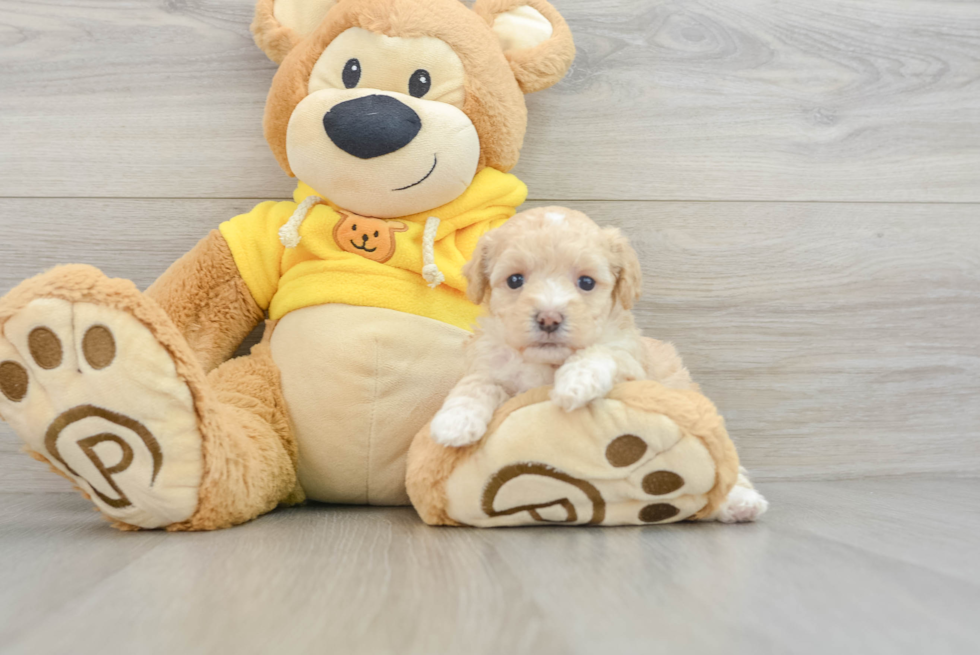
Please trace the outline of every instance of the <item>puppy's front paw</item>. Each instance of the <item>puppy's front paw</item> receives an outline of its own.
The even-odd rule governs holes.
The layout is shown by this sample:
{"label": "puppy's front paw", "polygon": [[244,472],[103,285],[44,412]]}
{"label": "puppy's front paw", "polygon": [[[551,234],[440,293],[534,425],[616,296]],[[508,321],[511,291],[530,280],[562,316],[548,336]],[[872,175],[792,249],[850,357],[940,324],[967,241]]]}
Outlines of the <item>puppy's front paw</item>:
{"label": "puppy's front paw", "polygon": [[573,411],[586,405],[592,401],[606,396],[612,388],[613,384],[614,363],[611,367],[602,362],[584,360],[566,364],[559,369],[556,374],[554,387],[550,395],[552,401],[566,411]]}
{"label": "puppy's front paw", "polygon": [[431,423],[430,433],[433,440],[443,446],[458,447],[469,445],[479,440],[487,430],[487,422],[479,409],[469,404],[458,404],[445,407],[438,412]]}

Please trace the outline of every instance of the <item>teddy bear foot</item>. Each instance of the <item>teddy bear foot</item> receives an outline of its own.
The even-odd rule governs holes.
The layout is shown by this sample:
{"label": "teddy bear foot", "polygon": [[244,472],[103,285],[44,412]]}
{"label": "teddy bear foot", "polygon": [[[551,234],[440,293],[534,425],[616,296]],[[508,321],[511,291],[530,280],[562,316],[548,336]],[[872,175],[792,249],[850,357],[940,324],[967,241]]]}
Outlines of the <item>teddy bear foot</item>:
{"label": "teddy bear foot", "polygon": [[608,396],[574,412],[566,412],[548,399],[548,389],[536,389],[512,400],[499,409],[483,440],[466,448],[443,448],[432,441],[425,430],[417,437],[409,456],[408,491],[421,517],[429,523],[486,527],[554,524],[577,525],[645,525],[704,518],[720,509],[738,474],[738,459],[722,422],[711,403],[697,392],[672,390],[651,381],[619,384]]}
{"label": "teddy bear foot", "polygon": [[126,527],[158,528],[188,519],[196,509],[203,466],[202,441],[191,391],[179,376],[173,358],[145,324],[128,312],[99,301],[99,297],[128,300],[134,303],[146,302],[130,283],[127,289],[118,288],[121,281],[108,279],[89,267],[71,267],[54,271],[27,282],[0,301],[0,413],[26,443],[28,448],[79,487],[105,515]]}

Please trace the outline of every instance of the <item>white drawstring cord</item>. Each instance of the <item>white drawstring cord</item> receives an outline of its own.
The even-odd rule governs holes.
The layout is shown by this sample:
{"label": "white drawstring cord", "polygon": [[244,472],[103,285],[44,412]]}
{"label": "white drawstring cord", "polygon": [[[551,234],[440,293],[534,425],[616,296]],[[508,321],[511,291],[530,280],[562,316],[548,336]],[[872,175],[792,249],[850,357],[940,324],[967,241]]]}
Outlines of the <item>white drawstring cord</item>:
{"label": "white drawstring cord", "polygon": [[426,222],[423,237],[423,264],[422,275],[430,288],[435,288],[445,281],[445,276],[439,269],[435,262],[434,251],[434,245],[436,236],[440,223],[440,219],[436,217],[429,217]]}
{"label": "white drawstring cord", "polygon": [[314,205],[325,201],[323,198],[316,195],[310,195],[297,205],[296,209],[289,219],[279,230],[279,237],[282,244],[287,248],[296,248],[299,244],[301,240],[299,233],[299,228]]}

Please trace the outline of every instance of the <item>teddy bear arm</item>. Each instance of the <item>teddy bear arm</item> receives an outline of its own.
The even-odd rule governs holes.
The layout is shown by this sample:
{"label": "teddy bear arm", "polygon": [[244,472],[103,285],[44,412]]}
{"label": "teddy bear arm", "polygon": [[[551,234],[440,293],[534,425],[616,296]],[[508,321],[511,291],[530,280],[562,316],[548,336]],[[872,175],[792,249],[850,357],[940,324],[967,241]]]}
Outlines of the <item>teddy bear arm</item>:
{"label": "teddy bear arm", "polygon": [[214,230],[190,251],[178,260],[146,290],[146,294],[164,309],[193,350],[205,371],[210,371],[228,359],[243,340],[263,319],[264,313],[254,300],[236,265],[227,243],[218,230]]}

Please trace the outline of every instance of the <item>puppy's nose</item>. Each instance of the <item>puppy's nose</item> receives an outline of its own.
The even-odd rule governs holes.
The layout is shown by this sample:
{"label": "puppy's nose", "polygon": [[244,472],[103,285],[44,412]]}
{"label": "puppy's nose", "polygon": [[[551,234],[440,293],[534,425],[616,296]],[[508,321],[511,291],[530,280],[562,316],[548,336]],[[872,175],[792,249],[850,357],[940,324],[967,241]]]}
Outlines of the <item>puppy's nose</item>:
{"label": "puppy's nose", "polygon": [[563,315],[556,311],[543,311],[538,313],[536,319],[538,327],[541,331],[549,334],[559,330],[563,320]]}
{"label": "puppy's nose", "polygon": [[339,103],[323,116],[323,124],[327,135],[336,146],[351,155],[363,159],[369,159],[389,154],[407,146],[416,136],[422,128],[421,119],[415,111],[400,101],[390,96],[370,95]]}
{"label": "puppy's nose", "polygon": [[369,239],[368,235],[366,234],[362,234],[362,241],[366,243]]}

